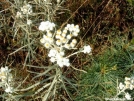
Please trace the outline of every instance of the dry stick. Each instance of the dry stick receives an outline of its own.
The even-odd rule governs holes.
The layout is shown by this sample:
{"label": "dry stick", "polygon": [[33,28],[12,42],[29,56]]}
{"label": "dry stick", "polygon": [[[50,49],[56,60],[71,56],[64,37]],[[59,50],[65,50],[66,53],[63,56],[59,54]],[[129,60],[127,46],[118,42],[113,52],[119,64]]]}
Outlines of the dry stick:
{"label": "dry stick", "polygon": [[29,46],[27,45],[29,44],[25,45],[19,48],[15,51],[9,54],[9,56],[14,54],[22,49]]}
{"label": "dry stick", "polygon": [[66,22],[61,25],[61,28],[67,24],[69,20],[73,17],[78,10],[89,0],[85,0],[83,4],[81,4],[79,8],[68,18]]}
{"label": "dry stick", "polygon": [[7,59],[6,60],[6,65],[9,57],[10,56],[14,54],[24,48],[28,46],[28,45],[29,44],[25,45],[19,48],[15,51],[9,54],[8,55]]}
{"label": "dry stick", "polygon": [[108,6],[111,1],[112,0],[109,0],[106,5],[102,10],[95,20],[90,27],[86,32],[85,35],[81,38],[83,39],[88,32],[97,20],[102,13],[104,9]]}
{"label": "dry stick", "polygon": [[[102,10],[95,20],[90,27],[86,32],[82,38],[83,39],[91,28],[97,20],[102,13],[104,9],[108,6],[111,1],[112,0],[109,0],[106,5]],[[74,12],[74,13],[85,3],[86,3],[87,0]],[[74,62],[74,61],[76,58],[72,61]],[[81,42],[77,43],[80,44],[80,43]],[[67,20],[68,21],[70,18]],[[71,15],[71,17],[72,17],[72,16]],[[78,46],[78,45],[77,44],[77,46]]]}

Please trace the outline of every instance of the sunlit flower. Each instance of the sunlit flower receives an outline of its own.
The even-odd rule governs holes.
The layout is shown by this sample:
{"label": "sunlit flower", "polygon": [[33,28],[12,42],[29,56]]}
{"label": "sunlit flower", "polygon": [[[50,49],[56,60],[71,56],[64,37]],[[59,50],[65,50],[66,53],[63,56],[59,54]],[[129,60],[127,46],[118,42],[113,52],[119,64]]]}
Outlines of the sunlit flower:
{"label": "sunlit flower", "polygon": [[62,35],[64,37],[66,37],[66,33],[63,32]]}
{"label": "sunlit flower", "polygon": [[32,6],[30,4],[26,4],[28,5],[25,5],[22,7],[21,8],[22,13],[25,14],[31,14],[32,12]]}
{"label": "sunlit flower", "polygon": [[67,35],[67,38],[68,40],[72,38],[72,34],[68,34],[70,35]]}
{"label": "sunlit flower", "polygon": [[43,35],[44,40],[47,41],[49,40],[49,37],[47,35]]}
{"label": "sunlit flower", "polygon": [[125,76],[125,81],[132,80],[130,78],[126,77]]}
{"label": "sunlit flower", "polygon": [[68,28],[71,33],[74,29],[74,24],[70,24],[68,27]]}
{"label": "sunlit flower", "polygon": [[125,87],[127,88],[131,88],[130,87],[131,82],[129,81],[125,81],[124,84],[125,82]]}
{"label": "sunlit flower", "polygon": [[130,90],[133,90],[134,86],[134,84],[130,84]]}
{"label": "sunlit flower", "polygon": [[49,52],[48,56],[51,57],[55,57],[58,52],[57,50],[53,49],[52,48]]}
{"label": "sunlit flower", "polygon": [[67,41],[68,40],[64,38],[62,41],[62,43],[66,43]]}
{"label": "sunlit flower", "polygon": [[57,61],[59,61],[63,59],[63,56],[58,52],[55,57]]}
{"label": "sunlit flower", "polygon": [[17,18],[22,18],[22,16],[21,12],[17,12],[16,17]]}
{"label": "sunlit flower", "polygon": [[63,64],[68,67],[69,65],[70,67],[70,64],[69,59],[65,58],[63,58]]}
{"label": "sunlit flower", "polygon": [[52,37],[52,33],[49,31],[48,30],[47,35],[48,37]]}
{"label": "sunlit flower", "polygon": [[56,46],[57,44],[58,46],[62,44],[61,40],[57,40],[56,42]]}
{"label": "sunlit flower", "polygon": [[75,44],[78,42],[76,41],[78,40],[74,39],[73,38],[72,43],[76,43]]}
{"label": "sunlit flower", "polygon": [[47,41],[43,38],[39,40],[41,41],[40,42],[43,44]]}
{"label": "sunlit flower", "polygon": [[13,93],[13,87],[8,86],[5,90],[6,93]]}
{"label": "sunlit flower", "polygon": [[86,53],[90,53],[92,48],[88,45],[89,46],[84,46],[84,50],[82,52]]}
{"label": "sunlit flower", "polygon": [[77,32],[73,32],[72,35],[76,37],[77,35],[78,37],[78,33]]}
{"label": "sunlit flower", "polygon": [[62,0],[57,0],[57,3],[60,3],[61,1]]}
{"label": "sunlit flower", "polygon": [[62,36],[60,36],[60,40],[63,41],[65,38]]}
{"label": "sunlit flower", "polygon": [[125,86],[121,83],[119,85],[119,89],[122,90]]}
{"label": "sunlit flower", "polygon": [[64,28],[63,33],[65,33],[66,35],[67,31],[66,28],[65,30]]}
{"label": "sunlit flower", "polygon": [[55,62],[56,60],[56,58],[52,57],[50,59],[51,62]]}
{"label": "sunlit flower", "polygon": [[46,42],[44,45],[46,48],[50,48],[50,44]]}
{"label": "sunlit flower", "polygon": [[63,56],[65,55],[65,52],[64,51],[60,51],[60,55]]}
{"label": "sunlit flower", "polygon": [[2,81],[6,81],[7,77],[7,76],[10,71],[6,65],[4,69],[4,67],[1,67],[0,72],[0,78]]}
{"label": "sunlit flower", "polygon": [[55,38],[58,39],[60,39],[61,36],[58,34],[56,34]]}
{"label": "sunlit flower", "polygon": [[32,23],[32,21],[31,20],[27,20],[27,25],[31,25]]}
{"label": "sunlit flower", "polygon": [[64,58],[57,60],[57,63],[60,67],[67,66],[67,67],[71,65],[70,64],[69,59],[65,58]]}
{"label": "sunlit flower", "polygon": [[78,25],[75,26],[74,24],[67,24],[67,25],[63,30],[61,29],[54,31],[56,30],[53,30],[55,26],[55,24],[48,21],[44,22],[41,22],[40,27],[39,25],[39,30],[43,31],[47,31],[44,33],[46,34],[42,36],[44,37],[39,41],[44,44],[45,47],[50,49],[49,53],[48,54],[49,58],[50,56],[50,60],[53,64],[54,62],[56,63],[60,66],[58,67],[68,66],[66,67],[70,66],[70,64],[69,57],[78,53],[82,52],[86,53],[90,53],[91,51],[91,47],[89,46],[84,46],[84,47],[83,51],[79,51],[71,54],[66,57],[65,54],[65,50],[70,49],[68,50],[72,49],[76,49],[75,47],[77,43],[77,40],[73,37],[76,37],[78,34],[80,30]]}
{"label": "sunlit flower", "polygon": [[75,26],[74,27],[74,32],[79,33],[80,31],[80,30],[78,25],[77,25]]}
{"label": "sunlit flower", "polygon": [[61,30],[57,30],[57,33],[55,33],[60,35],[61,34]]}
{"label": "sunlit flower", "polygon": [[129,93],[125,93],[125,97],[127,100],[131,100],[131,95]]}
{"label": "sunlit flower", "polygon": [[45,21],[41,22],[40,27],[39,25],[39,30],[44,31],[46,31],[51,30],[49,31],[53,30],[54,26],[55,28],[55,24],[48,21],[43,22]]}
{"label": "sunlit flower", "polygon": [[76,44],[76,43],[71,42],[70,45],[73,49],[74,48]]}

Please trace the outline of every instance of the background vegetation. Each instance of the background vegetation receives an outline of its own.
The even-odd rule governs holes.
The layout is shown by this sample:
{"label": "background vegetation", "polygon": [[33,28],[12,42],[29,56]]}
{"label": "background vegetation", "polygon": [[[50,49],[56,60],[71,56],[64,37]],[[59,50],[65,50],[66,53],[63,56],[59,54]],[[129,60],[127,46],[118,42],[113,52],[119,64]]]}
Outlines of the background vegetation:
{"label": "background vegetation", "polygon": [[[78,24],[80,27],[80,33],[78,39],[79,41],[77,46],[78,48],[84,46],[84,44],[90,44],[92,47],[92,55],[88,55],[80,54],[71,58],[71,62],[74,67],[78,69],[85,70],[87,73],[80,72],[71,68],[62,68],[62,72],[64,81],[67,88],[67,92],[65,92],[64,85],[59,88],[55,96],[48,99],[48,100],[52,101],[52,99],[56,101],[72,101],[70,100],[79,101],[104,101],[105,98],[111,98],[116,95],[117,85],[117,80],[120,82],[124,82],[124,78],[133,76],[134,72],[134,0],[67,0],[60,5],[56,7],[56,0],[51,0],[54,5],[48,5],[44,6],[43,4],[45,4],[43,0],[27,0],[33,7],[34,14],[28,17],[32,20],[32,25],[28,26],[26,23],[26,17],[19,19],[16,18],[16,13],[24,3],[23,4],[23,0],[1,0],[0,3],[0,62],[0,66],[9,66],[13,71],[14,76],[16,79],[16,85],[21,83],[25,78],[25,82],[22,84],[21,88],[26,88],[38,82],[46,79],[47,82],[51,81],[51,79],[47,79],[50,75],[54,75],[56,71],[52,70],[46,75],[43,75],[36,78],[36,73],[43,73],[43,68],[39,68],[40,67],[52,65],[48,59],[47,54],[47,50],[41,45],[39,41],[43,34],[39,32],[38,27],[41,21],[45,20],[49,20],[54,22],[62,28],[65,24],[70,23]],[[30,100],[40,101],[41,98],[40,94],[46,92],[44,90],[32,96],[33,92],[35,91],[45,84],[44,83],[34,88],[27,92],[24,92],[23,96],[19,97],[23,101],[32,101]],[[134,92],[127,90],[132,96],[134,99]],[[50,9],[50,13],[45,9]],[[1,89],[1,94],[3,94],[3,90]],[[68,51],[68,55],[72,52]],[[68,93],[70,94],[70,99],[69,97]],[[38,68],[33,68],[34,66]]]}

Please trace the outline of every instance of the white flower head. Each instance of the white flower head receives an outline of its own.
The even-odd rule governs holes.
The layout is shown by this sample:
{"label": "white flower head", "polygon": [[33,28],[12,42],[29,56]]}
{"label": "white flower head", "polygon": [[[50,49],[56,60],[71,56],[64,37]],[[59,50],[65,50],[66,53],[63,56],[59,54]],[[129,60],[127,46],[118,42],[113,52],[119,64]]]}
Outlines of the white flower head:
{"label": "white flower head", "polygon": [[133,90],[134,86],[134,84],[130,84],[130,90]]}
{"label": "white flower head", "polygon": [[65,44],[64,46],[67,50],[68,48],[69,50],[70,46],[69,44]]}
{"label": "white flower head", "polygon": [[62,58],[58,60],[57,59],[57,63],[60,67],[67,66],[67,67],[70,66],[70,63],[68,58]]}
{"label": "white flower head", "polygon": [[53,38],[49,38],[49,41],[48,41],[50,44],[53,43]]}
{"label": "white flower head", "polygon": [[64,33],[66,34],[67,33],[67,29],[64,29],[63,32]]}
{"label": "white flower head", "polygon": [[67,38],[68,40],[72,38],[72,34],[68,34],[70,35],[67,35]]}
{"label": "white flower head", "polygon": [[60,36],[61,37],[59,38],[62,42],[65,38],[62,36]]}
{"label": "white flower head", "polygon": [[46,48],[50,48],[50,44],[46,42],[44,45]]}
{"label": "white flower head", "polygon": [[92,49],[89,45],[85,46],[84,45],[84,50],[82,52],[86,53],[90,53]]}
{"label": "white flower head", "polygon": [[58,39],[60,39],[61,36],[58,34],[56,34],[55,38]]}
{"label": "white flower head", "polygon": [[75,44],[78,42],[76,41],[78,40],[74,39],[73,38],[72,43],[76,43]]}
{"label": "white flower head", "polygon": [[74,32],[79,33],[80,31],[79,26],[77,24],[74,28]]}
{"label": "white flower head", "polygon": [[10,68],[9,70],[7,66],[4,67],[6,68],[2,67],[1,66],[0,73],[0,78],[3,82],[7,80],[5,79],[9,78],[7,77],[10,71]]}
{"label": "white flower head", "polygon": [[52,33],[49,31],[47,31],[47,35],[48,37],[52,37]]}
{"label": "white flower head", "polygon": [[65,37],[62,41],[63,44],[64,42],[64,45],[67,41],[67,39]]}
{"label": "white flower head", "polygon": [[62,44],[62,41],[61,40],[57,40],[56,42],[56,46],[57,44],[58,46]]}
{"label": "white flower head", "polygon": [[63,64],[68,67],[69,65],[70,67],[70,63],[68,58],[63,58]]}
{"label": "white flower head", "polygon": [[13,93],[13,87],[8,86],[5,90],[6,93]]}
{"label": "white flower head", "polygon": [[124,83],[120,83],[119,85],[119,89],[121,90],[126,86],[122,84]]}
{"label": "white flower head", "polygon": [[17,12],[16,17],[17,18],[22,18],[22,16],[21,12]]}
{"label": "white flower head", "polygon": [[41,38],[40,41],[43,45],[46,41],[44,38]]}
{"label": "white flower head", "polygon": [[66,37],[66,33],[63,32],[62,35],[64,37]]}
{"label": "white flower head", "polygon": [[45,21],[42,22],[40,23],[39,30],[44,31],[50,31],[48,30],[52,31],[55,26],[55,24],[48,21],[43,22]]}
{"label": "white flower head", "polygon": [[69,29],[71,26],[71,24],[67,24],[65,28],[65,29]]}
{"label": "white flower head", "polygon": [[49,40],[49,37],[47,35],[43,35],[44,40],[47,41]]}
{"label": "white flower head", "polygon": [[60,51],[60,55],[63,56],[65,55],[64,51]]}
{"label": "white flower head", "polygon": [[128,77],[125,77],[125,81],[132,80]]}
{"label": "white flower head", "polygon": [[31,20],[27,20],[27,25],[31,25],[32,23],[32,21]]}
{"label": "white flower head", "polygon": [[53,49],[52,48],[49,52],[48,56],[51,57],[55,57],[58,52],[57,50]]}
{"label": "white flower head", "polygon": [[7,66],[4,67],[6,68],[2,67],[1,66],[0,72],[8,72],[9,70]]}
{"label": "white flower head", "polygon": [[74,29],[74,24],[71,24],[69,27],[69,31],[72,32]]}
{"label": "white flower head", "polygon": [[78,36],[78,33],[76,32],[71,33],[74,35],[72,36],[76,36],[74,37]]}
{"label": "white flower head", "polygon": [[25,14],[31,14],[32,12],[32,6],[30,4],[26,4],[28,5],[25,5],[22,7],[21,8],[22,13]]}
{"label": "white flower head", "polygon": [[60,35],[61,34],[61,30],[56,30],[58,31],[55,33]]}
{"label": "white flower head", "polygon": [[70,45],[73,49],[76,45],[76,43],[71,42]]}
{"label": "white flower head", "polygon": [[57,0],[57,3],[60,3],[61,1],[62,0]]}
{"label": "white flower head", "polygon": [[130,88],[131,81],[130,83],[130,81],[126,81],[124,82],[125,84],[126,89]]}
{"label": "white flower head", "polygon": [[125,92],[125,97],[127,100],[131,100],[131,95],[127,92],[126,94]]}
{"label": "white flower head", "polygon": [[51,56],[50,61],[54,63],[56,60],[53,56],[52,58]]}

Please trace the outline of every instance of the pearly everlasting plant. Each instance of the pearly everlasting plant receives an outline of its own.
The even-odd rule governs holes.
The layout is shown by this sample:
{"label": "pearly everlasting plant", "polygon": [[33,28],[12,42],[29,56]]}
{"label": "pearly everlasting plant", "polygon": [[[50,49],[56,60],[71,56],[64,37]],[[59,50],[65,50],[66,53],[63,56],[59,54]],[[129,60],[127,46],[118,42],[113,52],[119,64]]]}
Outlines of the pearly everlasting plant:
{"label": "pearly everlasting plant", "polygon": [[[28,4],[25,2],[23,3],[25,3],[21,8],[20,6],[20,11],[17,11],[16,16],[16,18],[23,18],[23,16],[29,17],[27,16],[30,15],[33,13],[32,6],[33,5]],[[28,19],[27,18],[27,20],[28,20]],[[27,22],[28,24],[28,21]]]}
{"label": "pearly everlasting plant", "polygon": [[32,12],[32,6],[29,4],[27,4],[22,7],[21,8],[21,12],[24,14],[31,14]]}
{"label": "pearly everlasting plant", "polygon": [[12,85],[13,77],[11,73],[9,72],[12,70],[8,69],[8,68],[6,65],[5,67],[1,67],[0,72],[0,78],[1,82],[0,83],[1,85],[0,86],[4,89],[6,93],[13,93],[13,89]]}
{"label": "pearly everlasting plant", "polygon": [[80,32],[79,26],[77,25],[72,24],[68,24],[62,29],[56,30],[56,25],[54,23],[47,21],[43,22],[42,21],[39,27],[39,30],[43,31],[46,34],[44,34],[42,39],[40,39],[40,41],[44,46],[45,48],[49,49],[48,57],[50,57],[50,61],[53,63],[57,63],[60,67],[67,66],[67,67],[71,65],[70,64],[69,57],[78,53],[82,52],[86,53],[90,53],[91,51],[91,47],[89,45],[85,46],[84,46],[83,50],[81,50],[70,55],[66,56],[65,53],[66,50],[76,49],[76,47],[75,47],[77,43],[76,37],[77,37],[79,32]]}
{"label": "pearly everlasting plant", "polygon": [[134,78],[132,77],[133,78],[125,77],[125,79],[124,83],[120,82],[118,88],[118,92],[115,98],[119,96],[120,94],[124,94],[124,95],[127,100],[131,100],[131,95],[127,92],[125,91],[128,90],[133,90],[134,88]]}

